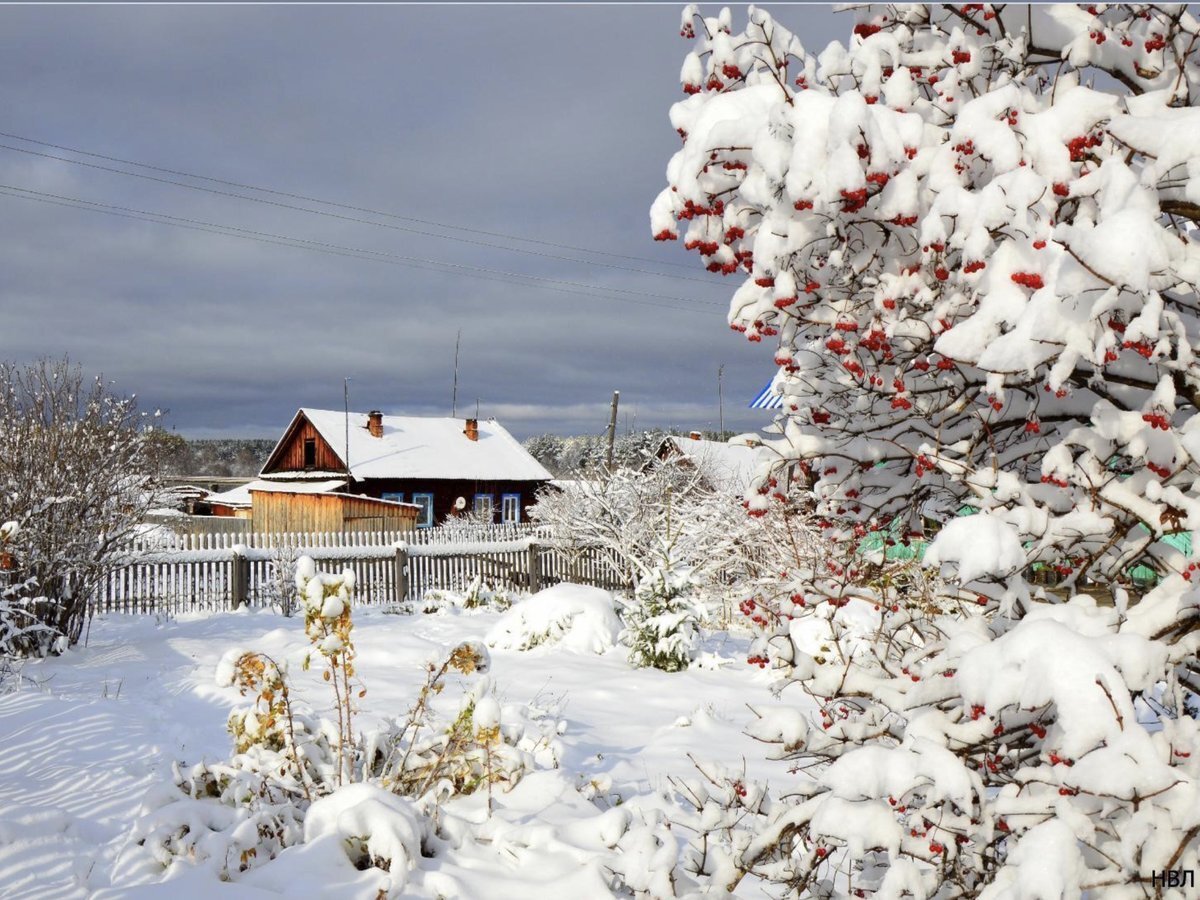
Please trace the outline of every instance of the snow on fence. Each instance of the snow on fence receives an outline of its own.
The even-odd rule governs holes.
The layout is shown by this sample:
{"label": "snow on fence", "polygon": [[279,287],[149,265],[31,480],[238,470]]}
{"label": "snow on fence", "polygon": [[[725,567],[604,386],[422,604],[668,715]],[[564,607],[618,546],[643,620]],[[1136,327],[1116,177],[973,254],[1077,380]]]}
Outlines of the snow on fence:
{"label": "snow on fence", "polygon": [[277,568],[302,554],[312,557],[319,570],[336,572],[348,567],[356,573],[358,602],[373,604],[398,603],[434,589],[462,589],[477,577],[495,587],[530,591],[566,580],[612,589],[623,587],[623,578],[607,556],[593,547],[567,554],[550,543],[545,532],[526,525],[478,529],[431,529],[427,532],[398,532],[382,534],[240,535],[219,534],[155,535],[139,539],[109,571],[91,601],[96,612],[142,613],[223,610],[241,605],[266,606],[272,602]]}

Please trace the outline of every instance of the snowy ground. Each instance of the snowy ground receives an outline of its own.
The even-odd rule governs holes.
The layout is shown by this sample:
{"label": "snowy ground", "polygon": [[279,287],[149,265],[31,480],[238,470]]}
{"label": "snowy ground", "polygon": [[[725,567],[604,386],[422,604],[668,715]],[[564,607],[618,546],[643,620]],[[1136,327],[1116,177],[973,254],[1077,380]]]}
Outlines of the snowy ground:
{"label": "snowy ground", "polygon": [[[225,718],[242,701],[235,689],[215,686],[214,671],[223,653],[239,645],[298,663],[307,646],[302,621],[258,611],[156,623],[153,618],[112,617],[94,622],[87,648],[24,666],[24,686],[0,698],[0,897],[83,897],[101,889],[103,897],[274,896],[272,892],[190,878],[166,888],[113,888],[115,860],[148,789],[169,782],[172,761],[223,760],[231,754]],[[495,839],[488,850],[423,863],[407,887],[412,896],[596,896],[604,876],[583,850],[586,833],[612,803],[661,785],[665,776],[693,774],[689,758],[719,761],[777,784],[787,777],[783,764],[764,761],[763,747],[742,734],[753,715],[747,705],[770,704],[769,675],[746,664],[746,639],[719,633],[708,638],[701,664],[680,675],[629,667],[622,648],[599,655],[550,646],[526,652],[494,650],[492,675],[501,701],[550,707],[565,724],[561,768],[529,776],[511,794],[497,798]],[[361,719],[405,714],[421,679],[420,664],[464,639],[484,637],[497,613],[401,616],[365,609],[355,613],[360,679],[369,689]],[[327,896],[331,886],[298,881],[264,885],[292,896]],[[327,696],[312,673],[299,677],[300,691],[319,709]],[[455,799],[462,816],[487,820],[481,797]],[[588,801],[574,787],[597,779],[609,800]],[[503,830],[516,834],[506,850]]]}

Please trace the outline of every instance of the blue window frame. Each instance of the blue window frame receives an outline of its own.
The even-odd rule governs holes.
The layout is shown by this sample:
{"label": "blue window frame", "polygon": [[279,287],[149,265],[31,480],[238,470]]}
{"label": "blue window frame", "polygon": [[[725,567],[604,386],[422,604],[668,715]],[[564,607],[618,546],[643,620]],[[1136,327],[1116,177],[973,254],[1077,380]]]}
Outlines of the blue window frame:
{"label": "blue window frame", "polygon": [[385,492],[381,493],[381,500],[396,502],[404,502],[404,494],[401,492]]}
{"label": "blue window frame", "polygon": [[417,528],[431,528],[434,523],[433,509],[434,495],[431,493],[414,493],[412,496],[412,503],[421,507],[417,519]]}
{"label": "blue window frame", "polygon": [[489,522],[494,521],[494,498],[492,494],[486,494],[476,493],[474,497],[473,511],[475,516]]}
{"label": "blue window frame", "polygon": [[520,519],[521,501],[521,495],[518,493],[507,493],[502,495],[501,514],[501,521],[506,524],[510,524],[519,523]]}

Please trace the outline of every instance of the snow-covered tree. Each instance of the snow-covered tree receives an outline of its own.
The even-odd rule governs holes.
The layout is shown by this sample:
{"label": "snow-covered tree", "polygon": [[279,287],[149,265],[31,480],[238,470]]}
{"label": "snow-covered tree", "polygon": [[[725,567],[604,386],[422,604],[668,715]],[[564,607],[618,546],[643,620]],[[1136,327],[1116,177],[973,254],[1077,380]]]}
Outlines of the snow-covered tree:
{"label": "snow-covered tree", "polygon": [[[821,896],[1075,896],[1088,888],[1113,896],[1146,896],[1155,873],[1198,867],[1196,690],[1196,564],[1177,538],[1200,525],[1200,371],[1193,354],[1200,332],[1200,256],[1193,225],[1200,217],[1200,71],[1195,62],[1200,26],[1184,6],[1097,5],[1038,7],[967,5],[858,7],[851,40],[814,53],[763,10],[752,7],[740,32],[728,11],[707,19],[687,7],[680,31],[696,44],[681,70],[685,97],[670,113],[683,141],[650,216],[656,239],[681,239],[711,271],[744,276],[731,304],[730,325],[752,341],[773,343],[783,404],[775,469],[761,473],[747,503],[759,515],[775,503],[777,468],[795,464],[812,480],[815,520],[835,558],[796,573],[763,656],[818,703],[815,721],[796,710],[765,714],[755,733],[813,776],[789,801],[768,801],[760,792],[693,794],[704,836],[690,865],[734,883],[747,872]],[[949,583],[898,581],[860,548],[870,532],[905,542],[931,524],[936,535],[926,559]],[[1057,604],[1030,592],[1022,573],[1036,563],[1055,567],[1067,594],[1085,580],[1111,586],[1112,607],[1081,597]],[[1155,568],[1161,583],[1142,598],[1124,589],[1137,561]]]}
{"label": "snow-covered tree", "polygon": [[834,537],[895,521],[919,531],[923,515],[945,520],[967,505],[1010,522],[1034,548],[1029,557],[1060,566],[1065,579],[1118,580],[1134,560],[1147,559],[1162,572],[1188,573],[1187,561],[1161,539],[1195,524],[1200,508],[1192,483],[1200,448],[1191,416],[1200,400],[1200,370],[1194,358],[1200,259],[1191,229],[1200,212],[1196,94],[1200,72],[1191,60],[1197,23],[1181,6],[994,7],[970,5],[863,8],[850,46],[832,45],[815,55],[763,10],[752,9],[745,30],[734,35],[728,14],[705,20],[686,10],[683,30],[698,42],[682,68],[686,98],[670,110],[685,143],[668,166],[669,184],[652,207],[655,237],[682,240],[713,270],[745,276],[731,303],[730,325],[751,340],[772,342],[787,412],[780,454],[803,463],[815,482],[817,509]]}
{"label": "snow-covered tree", "polygon": [[101,378],[89,384],[78,367],[64,360],[42,360],[27,366],[0,362],[0,518],[10,519],[20,526],[5,546],[14,575],[27,585],[23,607],[46,627],[28,632],[25,642],[12,642],[11,650],[28,653],[47,651],[59,636],[72,644],[80,638],[87,616],[87,604],[98,578],[132,535],[155,502],[154,462],[135,400],[115,394]]}

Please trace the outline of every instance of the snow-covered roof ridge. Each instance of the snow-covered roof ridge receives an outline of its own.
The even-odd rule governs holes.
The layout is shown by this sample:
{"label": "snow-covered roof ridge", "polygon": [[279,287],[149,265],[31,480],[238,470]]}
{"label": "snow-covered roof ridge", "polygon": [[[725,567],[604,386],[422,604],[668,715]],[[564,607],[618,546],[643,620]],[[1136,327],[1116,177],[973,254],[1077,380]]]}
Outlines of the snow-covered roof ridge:
{"label": "snow-covered roof ridge", "polygon": [[[368,413],[350,412],[349,465],[351,477],[357,480],[371,478],[407,478],[534,481],[550,481],[551,475],[508,431],[492,419],[478,420],[478,440],[471,440],[465,435],[465,418],[383,415],[382,436],[374,437],[367,428]],[[302,408],[298,414],[305,417],[340,458],[346,453],[346,415],[345,411]]]}

